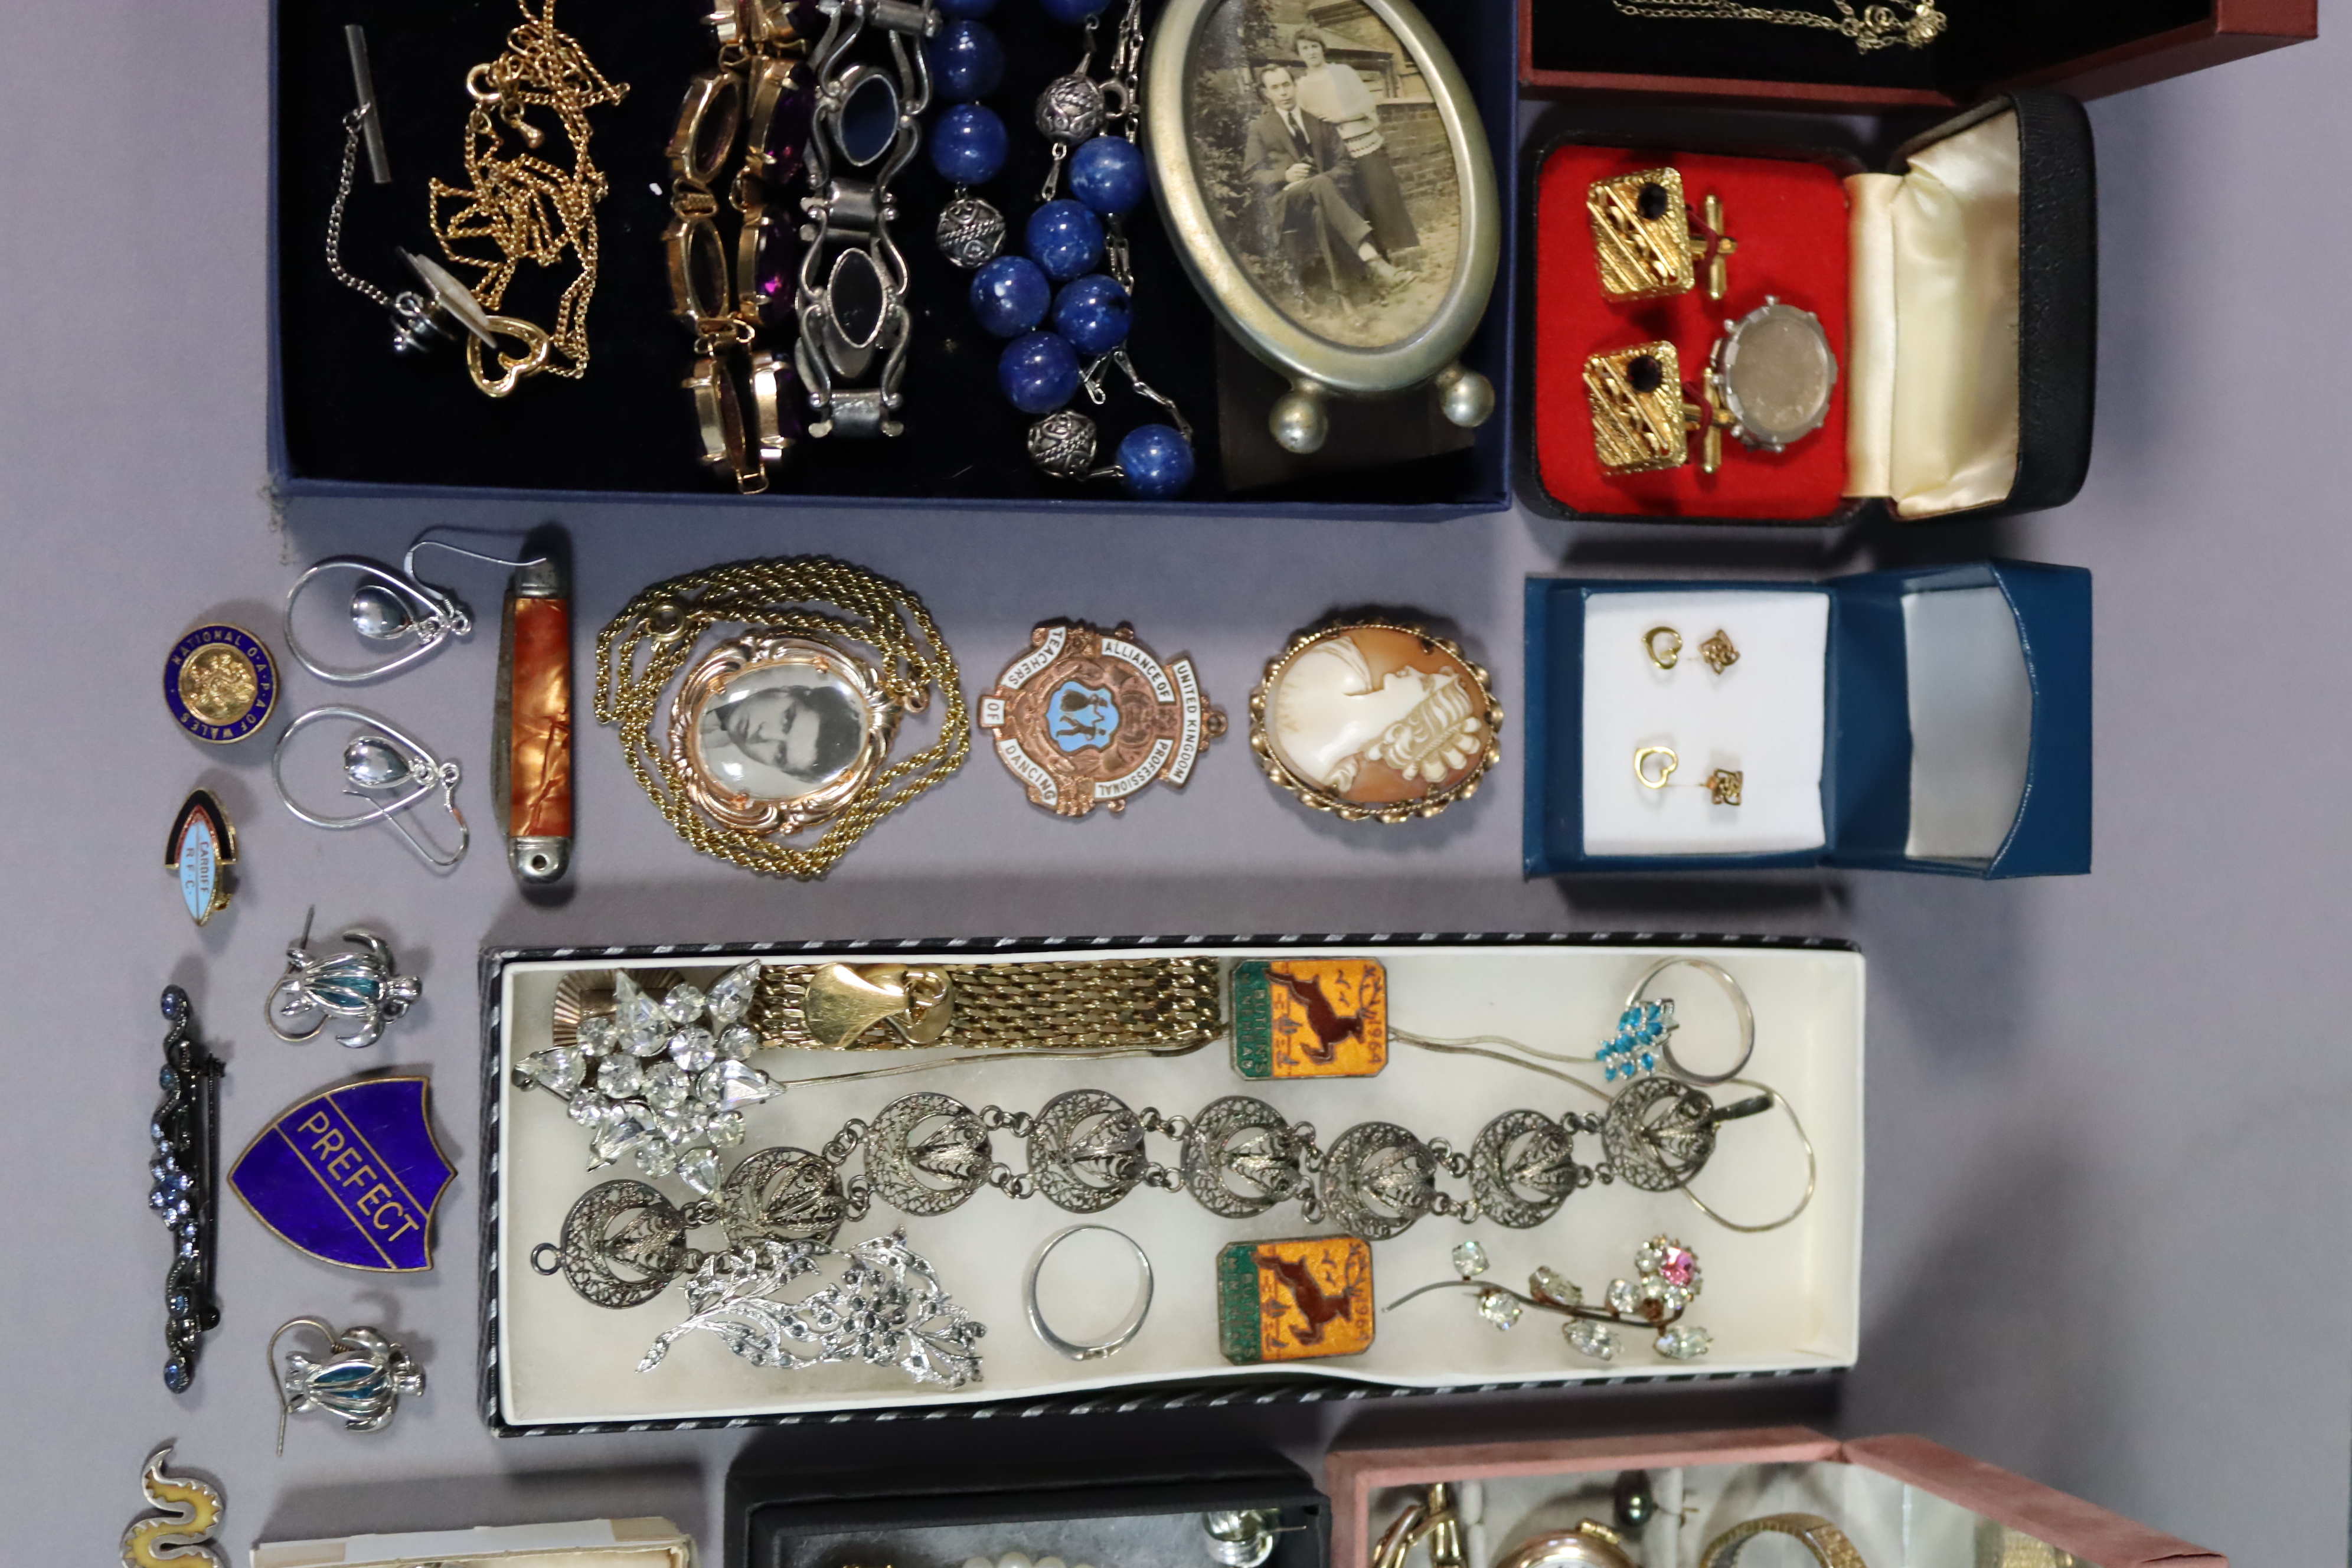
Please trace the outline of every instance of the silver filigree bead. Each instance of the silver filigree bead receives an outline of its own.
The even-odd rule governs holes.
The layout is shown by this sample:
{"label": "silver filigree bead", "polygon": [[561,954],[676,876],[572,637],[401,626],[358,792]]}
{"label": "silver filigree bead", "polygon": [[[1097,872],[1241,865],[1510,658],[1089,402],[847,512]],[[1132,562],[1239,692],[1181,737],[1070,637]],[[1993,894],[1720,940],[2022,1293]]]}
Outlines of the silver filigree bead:
{"label": "silver filigree bead", "polygon": [[1047,474],[1065,479],[1083,478],[1088,472],[1097,453],[1097,433],[1091,419],[1066,408],[1045,416],[1031,426],[1026,437],[1028,454],[1034,464]]}
{"label": "silver filigree bead", "polygon": [[977,268],[999,255],[1006,234],[1005,219],[992,205],[978,197],[966,195],[953,198],[941,209],[935,237],[940,252],[951,264],[968,270]]}
{"label": "silver filigree bead", "polygon": [[1051,141],[1071,145],[1087,140],[1100,130],[1106,114],[1102,93],[1095,83],[1083,76],[1073,74],[1055,79],[1037,100],[1035,121],[1038,131]]}

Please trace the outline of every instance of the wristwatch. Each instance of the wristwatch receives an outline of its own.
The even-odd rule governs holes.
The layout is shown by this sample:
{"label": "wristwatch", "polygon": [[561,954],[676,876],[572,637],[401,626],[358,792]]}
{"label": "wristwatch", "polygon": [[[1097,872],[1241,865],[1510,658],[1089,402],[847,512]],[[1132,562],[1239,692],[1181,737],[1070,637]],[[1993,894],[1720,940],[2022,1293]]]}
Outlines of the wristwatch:
{"label": "wristwatch", "polygon": [[1746,1544],[1759,1534],[1773,1533],[1790,1536],[1803,1545],[1822,1568],[1867,1568],[1864,1559],[1842,1530],[1827,1518],[1809,1513],[1783,1513],[1751,1519],[1731,1528],[1708,1543],[1702,1555],[1699,1568],[1732,1568]]}
{"label": "wristwatch", "polygon": [[1579,1522],[1573,1529],[1537,1536],[1524,1542],[1498,1562],[1496,1568],[1639,1568],[1633,1558],[1622,1548],[1622,1535],[1615,1529],[1589,1519]]}

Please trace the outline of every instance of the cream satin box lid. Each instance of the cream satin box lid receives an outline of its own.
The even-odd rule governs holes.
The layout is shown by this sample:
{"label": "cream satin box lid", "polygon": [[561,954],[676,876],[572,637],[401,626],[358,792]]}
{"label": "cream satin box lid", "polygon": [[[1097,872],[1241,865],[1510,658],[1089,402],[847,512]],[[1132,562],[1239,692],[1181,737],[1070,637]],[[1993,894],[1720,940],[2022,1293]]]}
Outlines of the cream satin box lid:
{"label": "cream satin box lid", "polygon": [[444,1564],[450,1568],[479,1563],[528,1564],[530,1568],[696,1568],[694,1541],[666,1518],[637,1518],[368,1535],[255,1545],[249,1554],[250,1568],[411,1568],[420,1564]]}

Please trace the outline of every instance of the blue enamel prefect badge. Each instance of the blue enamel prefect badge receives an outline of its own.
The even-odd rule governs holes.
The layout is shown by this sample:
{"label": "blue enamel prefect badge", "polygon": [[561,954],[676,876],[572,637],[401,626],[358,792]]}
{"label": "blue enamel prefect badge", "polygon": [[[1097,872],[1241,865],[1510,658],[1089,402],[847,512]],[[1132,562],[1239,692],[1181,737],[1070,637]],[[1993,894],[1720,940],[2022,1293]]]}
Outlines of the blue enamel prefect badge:
{"label": "blue enamel prefect badge", "polygon": [[378,1271],[414,1271],[430,1268],[429,1239],[432,1211],[456,1173],[434,1140],[428,1119],[428,1080],[422,1076],[366,1079],[320,1090],[280,1114],[249,1143],[230,1173],[230,1185],[266,1227],[299,1250],[332,1264]]}

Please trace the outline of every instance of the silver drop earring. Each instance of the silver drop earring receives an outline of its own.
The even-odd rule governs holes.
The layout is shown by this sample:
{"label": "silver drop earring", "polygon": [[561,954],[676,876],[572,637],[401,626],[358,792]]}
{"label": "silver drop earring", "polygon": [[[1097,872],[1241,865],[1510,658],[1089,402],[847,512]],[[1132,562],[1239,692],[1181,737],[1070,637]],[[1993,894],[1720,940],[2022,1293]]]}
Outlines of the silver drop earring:
{"label": "silver drop earring", "polygon": [[[426,746],[378,715],[354,708],[336,705],[314,709],[297,717],[280,736],[271,757],[273,781],[283,804],[298,819],[322,829],[344,831],[381,820],[389,824],[428,865],[446,871],[462,861],[469,844],[469,829],[455,798],[462,773],[458,762],[439,760]],[[368,810],[346,816],[326,816],[309,810],[296,801],[285,783],[282,763],[289,744],[305,727],[332,719],[366,726],[341,749],[341,769],[352,787],[342,793],[369,803]],[[414,835],[396,816],[438,789],[443,805],[457,826],[459,839],[454,853],[441,854]]]}
{"label": "silver drop earring", "polygon": [[[300,1316],[283,1324],[272,1334],[266,1352],[280,1404],[277,1448],[281,1457],[288,1415],[314,1408],[342,1416],[347,1431],[372,1432],[384,1429],[395,1416],[400,1397],[422,1395],[426,1375],[404,1348],[373,1327],[356,1326],[340,1332],[322,1319]],[[277,1362],[277,1342],[289,1332],[307,1327],[327,1342],[324,1357],[315,1361],[299,1352],[289,1352],[282,1370]]]}
{"label": "silver drop earring", "polygon": [[[289,590],[284,615],[285,641],[290,653],[310,674],[333,685],[357,684],[385,676],[425,658],[446,642],[468,637],[474,626],[471,611],[453,593],[422,580],[415,564],[419,551],[431,547],[488,564],[517,568],[543,563],[544,557],[516,560],[473,552],[428,536],[418,537],[406,551],[398,571],[365,558],[349,556],[324,558],[307,569]],[[329,665],[302,645],[296,630],[295,604],[319,579],[346,572],[359,578],[348,609],[352,630],[366,643],[379,646],[415,645],[373,665],[351,668]]]}
{"label": "silver drop earring", "polygon": [[343,948],[320,957],[308,951],[312,916],[307,916],[303,935],[287,951],[288,968],[272,987],[265,1005],[265,1021],[278,1039],[293,1045],[314,1039],[331,1019],[357,1019],[356,1032],[336,1037],[347,1048],[363,1048],[378,1042],[387,1024],[402,1016],[421,995],[421,984],[415,977],[398,973],[393,952],[381,937],[363,928],[349,928],[340,934]]}

